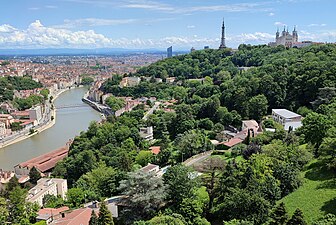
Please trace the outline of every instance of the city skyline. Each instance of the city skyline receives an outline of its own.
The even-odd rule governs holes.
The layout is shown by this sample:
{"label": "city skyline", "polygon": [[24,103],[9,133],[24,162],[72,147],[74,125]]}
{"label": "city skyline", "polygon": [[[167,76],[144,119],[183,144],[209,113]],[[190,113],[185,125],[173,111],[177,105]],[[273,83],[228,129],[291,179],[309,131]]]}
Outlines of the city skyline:
{"label": "city skyline", "polygon": [[45,0],[35,0],[29,1],[17,0],[3,4],[2,16],[0,20],[0,49],[80,48],[111,48],[144,49],[152,48],[165,49],[172,45],[177,50],[187,50],[193,47],[200,49],[207,44],[212,48],[218,48],[220,41],[222,20],[225,16],[226,36],[226,46],[236,48],[240,43],[253,44],[266,44],[274,40],[276,30],[288,26],[291,31],[297,25],[300,41],[308,41],[336,42],[336,24],[332,17],[333,3],[327,0],[300,0],[254,1],[248,0],[231,3],[224,3],[216,0],[206,1],[197,0],[180,2],[176,0],[171,1],[131,0],[117,0],[113,1],[103,0],[96,1],[90,0]]}

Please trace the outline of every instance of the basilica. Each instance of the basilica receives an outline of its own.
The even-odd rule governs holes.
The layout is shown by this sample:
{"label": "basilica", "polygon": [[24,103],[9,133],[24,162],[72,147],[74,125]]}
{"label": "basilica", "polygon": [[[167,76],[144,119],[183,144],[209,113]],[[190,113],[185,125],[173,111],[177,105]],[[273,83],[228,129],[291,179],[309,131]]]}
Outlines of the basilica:
{"label": "basilica", "polygon": [[293,29],[292,34],[290,34],[287,26],[287,31],[286,28],[285,26],[283,30],[281,33],[281,36],[279,30],[276,32],[276,37],[275,42],[272,42],[268,44],[271,46],[275,46],[282,45],[286,47],[293,47],[294,44],[298,42],[298,34],[295,27],[294,26],[294,31]]}

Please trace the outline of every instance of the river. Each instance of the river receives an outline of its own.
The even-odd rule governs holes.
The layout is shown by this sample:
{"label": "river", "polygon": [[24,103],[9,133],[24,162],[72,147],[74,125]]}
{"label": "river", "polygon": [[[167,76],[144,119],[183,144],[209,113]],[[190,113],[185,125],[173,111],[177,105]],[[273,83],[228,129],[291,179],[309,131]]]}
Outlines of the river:
{"label": "river", "polygon": [[22,141],[0,149],[0,169],[9,170],[14,170],[14,166],[22,162],[64,146],[67,141],[73,138],[81,132],[87,129],[91,121],[96,121],[100,120],[100,114],[90,107],[81,101],[82,98],[87,91],[87,88],[83,87],[69,90],[61,94],[54,102],[55,106],[68,105],[78,105],[80,104],[88,107],[66,108],[56,110],[56,124],[52,127],[40,133]]}

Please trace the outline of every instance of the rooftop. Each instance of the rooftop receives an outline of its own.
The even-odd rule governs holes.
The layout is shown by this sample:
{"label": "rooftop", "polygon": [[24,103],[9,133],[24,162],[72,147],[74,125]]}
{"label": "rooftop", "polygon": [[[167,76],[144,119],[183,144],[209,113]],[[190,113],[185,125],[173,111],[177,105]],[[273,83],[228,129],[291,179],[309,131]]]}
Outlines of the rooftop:
{"label": "rooftop", "polygon": [[65,214],[65,216],[66,217],[55,220],[49,224],[56,225],[88,225],[91,217],[91,212],[92,210],[88,208],[81,208],[79,209],[73,210],[73,211],[67,214]]}
{"label": "rooftop", "polygon": [[63,147],[58,149],[40,156],[34,158],[22,163],[21,163],[16,166],[24,167],[28,167],[29,169],[33,167],[37,168],[40,172],[45,172],[55,167],[56,163],[67,156],[68,154],[69,148],[67,147]]}
{"label": "rooftop", "polygon": [[273,112],[281,116],[281,117],[288,118],[300,117],[301,115],[298,114],[293,112],[286,109],[272,109]]}

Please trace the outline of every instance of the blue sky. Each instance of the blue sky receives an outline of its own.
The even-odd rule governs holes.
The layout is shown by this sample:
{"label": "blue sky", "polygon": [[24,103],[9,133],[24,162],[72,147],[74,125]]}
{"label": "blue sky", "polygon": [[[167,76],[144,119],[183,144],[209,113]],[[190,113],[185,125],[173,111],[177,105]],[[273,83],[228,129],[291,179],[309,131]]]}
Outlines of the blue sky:
{"label": "blue sky", "polygon": [[219,45],[220,31],[222,18],[225,17],[227,41],[227,46],[235,48],[241,43],[262,44],[273,41],[277,27],[283,29],[284,24],[289,26],[290,32],[295,24],[299,32],[299,40],[306,40],[336,42],[336,23],[335,16],[336,2],[331,0],[242,0],[115,0],[12,0],[3,2],[0,11],[0,48],[20,48],[24,49],[39,48],[151,48],[163,49],[171,45],[176,49],[202,48],[205,44],[216,49]]}

